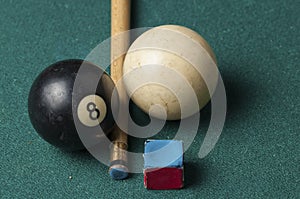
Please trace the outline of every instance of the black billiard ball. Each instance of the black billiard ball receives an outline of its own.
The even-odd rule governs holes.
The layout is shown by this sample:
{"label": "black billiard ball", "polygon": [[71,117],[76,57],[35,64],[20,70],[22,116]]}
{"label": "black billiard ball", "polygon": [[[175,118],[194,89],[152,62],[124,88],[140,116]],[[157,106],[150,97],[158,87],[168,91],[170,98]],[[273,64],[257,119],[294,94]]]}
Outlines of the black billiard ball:
{"label": "black billiard ball", "polygon": [[[112,104],[118,105],[118,100],[117,95],[113,95],[114,84],[109,75],[99,67],[89,62],[76,59],[71,60],[66,60],[55,63],[46,68],[35,80],[31,88],[28,99],[28,108],[30,120],[34,128],[41,137],[48,142],[53,145],[68,151],[73,151],[80,150],[85,148],[79,133],[83,133],[86,138],[91,140],[96,143],[98,139],[100,139],[109,134],[115,124],[112,111]],[[101,128],[102,132],[98,130]],[[113,106],[116,110],[117,107]]]}

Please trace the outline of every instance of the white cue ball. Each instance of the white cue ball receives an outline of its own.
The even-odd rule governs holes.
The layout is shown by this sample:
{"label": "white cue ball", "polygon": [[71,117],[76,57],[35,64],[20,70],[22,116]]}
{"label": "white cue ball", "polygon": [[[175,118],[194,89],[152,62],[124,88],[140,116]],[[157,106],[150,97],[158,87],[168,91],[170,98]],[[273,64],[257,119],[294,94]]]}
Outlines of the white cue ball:
{"label": "white cue ball", "polygon": [[[124,82],[127,92],[135,104],[145,112],[157,118],[164,119],[165,114],[161,111],[156,109],[149,109],[153,105],[159,105],[165,109],[168,120],[176,120],[188,117],[196,113],[208,103],[217,85],[219,72],[217,68],[215,55],[207,42],[196,32],[186,27],[175,25],[165,25],[150,29],[137,38],[130,47],[126,55],[123,68]],[[152,82],[147,84],[143,83],[145,79],[149,78],[173,81],[171,90],[170,86]],[[193,95],[182,87],[187,82],[193,90]],[[166,69],[170,71],[174,71],[183,78],[178,78],[171,72],[166,74]],[[195,104],[191,97],[196,96],[198,104]],[[146,70],[151,66],[159,66],[152,70]],[[184,97],[178,100],[177,93]],[[173,82],[175,77],[177,82]],[[133,75],[129,74],[134,71]]]}

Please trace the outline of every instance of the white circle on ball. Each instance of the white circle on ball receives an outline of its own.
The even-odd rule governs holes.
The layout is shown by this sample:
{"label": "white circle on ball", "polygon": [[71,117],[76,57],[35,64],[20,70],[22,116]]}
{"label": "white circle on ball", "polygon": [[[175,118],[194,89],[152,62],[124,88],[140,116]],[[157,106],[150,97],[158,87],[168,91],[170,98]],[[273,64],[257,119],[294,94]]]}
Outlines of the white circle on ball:
{"label": "white circle on ball", "polygon": [[89,127],[94,127],[100,124],[104,119],[107,113],[107,107],[105,101],[100,96],[96,95],[88,95],[81,100],[78,106],[77,112],[78,116],[79,119],[82,124]]}

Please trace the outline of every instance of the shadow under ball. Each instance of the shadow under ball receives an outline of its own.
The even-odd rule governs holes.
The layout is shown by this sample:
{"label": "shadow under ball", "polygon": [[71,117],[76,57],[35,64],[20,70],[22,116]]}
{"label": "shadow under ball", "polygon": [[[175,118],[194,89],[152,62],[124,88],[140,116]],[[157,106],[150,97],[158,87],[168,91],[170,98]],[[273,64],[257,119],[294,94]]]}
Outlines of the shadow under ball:
{"label": "shadow under ball", "polygon": [[[36,79],[33,84],[29,93],[28,104],[29,117],[34,128],[43,139],[55,146],[68,151],[72,151],[81,150],[85,148],[80,138],[78,132],[85,138],[86,142],[97,144],[102,138],[110,133],[115,124],[113,117],[111,104],[113,103],[115,108],[118,103],[117,96],[112,102],[112,94],[115,86],[109,75],[96,65],[86,61],[76,59],[72,60],[66,60],[55,63],[46,68]],[[98,130],[101,128],[102,132]]]}

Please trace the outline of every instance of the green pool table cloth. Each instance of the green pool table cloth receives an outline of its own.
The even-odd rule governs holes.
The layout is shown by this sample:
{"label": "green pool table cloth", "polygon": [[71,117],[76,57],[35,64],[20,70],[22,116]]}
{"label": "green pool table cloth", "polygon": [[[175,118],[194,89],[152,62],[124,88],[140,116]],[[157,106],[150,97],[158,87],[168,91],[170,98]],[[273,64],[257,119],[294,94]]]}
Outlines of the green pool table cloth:
{"label": "green pool table cloth", "polygon": [[[185,154],[185,186],[181,190],[153,191],[145,189],[143,183],[143,174],[131,174],[127,180],[113,181],[108,174],[108,167],[98,161],[87,152],[69,153],[60,150],[48,144],[37,135],[29,120],[27,108],[27,100],[30,87],[37,75],[50,64],[60,60],[74,58],[84,59],[95,46],[110,37],[110,0],[104,0],[0,0],[0,53],[1,57],[0,92],[1,155],[0,160],[0,198],[300,198],[300,153],[299,144],[300,138],[300,70],[299,60],[300,42],[300,2],[293,0],[230,0],[220,1],[188,0],[184,1],[176,0],[132,0],[132,28],[145,27],[152,27],[165,24],[176,24],[188,27],[198,32],[210,43],[217,57],[219,69],[225,84],[227,99],[227,115],[225,125],[219,140],[212,152],[203,159],[198,158],[198,153],[210,121],[210,105],[201,110],[201,118],[198,132],[192,144]],[[159,134],[153,137],[159,139],[172,139],[178,126],[178,122],[168,122]],[[130,138],[130,151],[143,152],[144,139]],[[139,124],[143,124],[145,115],[132,104],[132,117],[137,119]]]}

